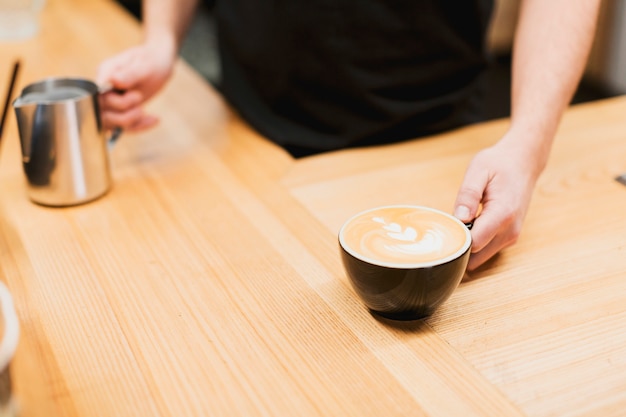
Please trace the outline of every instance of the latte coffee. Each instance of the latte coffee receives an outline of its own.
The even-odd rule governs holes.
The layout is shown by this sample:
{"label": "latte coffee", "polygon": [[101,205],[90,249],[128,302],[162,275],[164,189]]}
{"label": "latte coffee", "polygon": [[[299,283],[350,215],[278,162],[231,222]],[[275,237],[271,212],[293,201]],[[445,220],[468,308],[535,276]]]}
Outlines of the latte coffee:
{"label": "latte coffee", "polygon": [[397,205],[380,207],[357,214],[346,222],[339,233],[339,240],[342,247],[353,256],[367,263],[396,268],[405,268],[424,267],[441,264],[457,258],[468,250],[471,240],[468,228],[460,221],[447,213],[426,207]]}

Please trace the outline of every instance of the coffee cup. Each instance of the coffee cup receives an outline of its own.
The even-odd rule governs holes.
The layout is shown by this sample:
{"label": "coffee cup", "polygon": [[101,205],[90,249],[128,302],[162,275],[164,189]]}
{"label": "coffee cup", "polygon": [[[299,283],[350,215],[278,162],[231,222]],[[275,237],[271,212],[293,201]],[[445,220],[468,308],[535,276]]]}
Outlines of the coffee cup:
{"label": "coffee cup", "polygon": [[0,416],[5,417],[14,417],[18,415],[18,405],[13,393],[12,382],[10,371],[10,366],[17,348],[19,337],[19,324],[16,312],[14,306],[12,296],[7,287],[0,281],[0,326],[1,330],[0,335]]}
{"label": "coffee cup", "polygon": [[454,292],[464,275],[469,258],[472,240],[469,228],[454,216],[434,208],[412,205],[389,205],[370,209],[354,215],[343,224],[338,235],[341,257],[350,282],[366,306],[373,312],[384,317],[399,320],[413,320],[429,316]]}

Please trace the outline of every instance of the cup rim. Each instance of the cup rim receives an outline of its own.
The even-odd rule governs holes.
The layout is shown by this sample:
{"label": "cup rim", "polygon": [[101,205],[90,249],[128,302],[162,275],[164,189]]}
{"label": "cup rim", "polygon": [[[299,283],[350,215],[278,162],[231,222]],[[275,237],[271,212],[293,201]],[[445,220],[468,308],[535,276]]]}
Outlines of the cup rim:
{"label": "cup rim", "polygon": [[14,307],[13,298],[9,289],[4,283],[0,282],[0,309],[4,326],[4,330],[0,342],[0,372],[3,372],[10,364],[15,354],[19,340],[20,324]]}
{"label": "cup rim", "polygon": [[[470,248],[472,243],[472,239],[470,231],[468,227],[456,217],[444,211],[426,206],[410,204],[392,204],[373,207],[359,212],[353,215],[344,221],[339,231],[338,236],[339,243],[342,249],[355,258],[360,260],[369,264],[396,269],[407,269],[424,268],[442,265],[462,257]],[[349,223],[356,218],[366,213],[389,208],[405,208],[423,210],[437,213],[446,217],[459,225],[465,231],[466,240],[461,248],[455,252],[443,258],[427,262],[401,263],[391,262],[380,260],[366,256],[355,251],[345,242],[344,235],[344,231]]]}

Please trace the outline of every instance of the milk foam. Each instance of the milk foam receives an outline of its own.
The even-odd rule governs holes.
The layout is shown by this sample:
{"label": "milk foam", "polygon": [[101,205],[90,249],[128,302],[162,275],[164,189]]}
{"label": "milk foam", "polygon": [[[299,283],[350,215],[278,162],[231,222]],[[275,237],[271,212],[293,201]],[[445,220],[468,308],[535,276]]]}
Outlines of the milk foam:
{"label": "milk foam", "polygon": [[[396,253],[408,255],[421,255],[440,252],[444,245],[445,233],[439,228],[432,228],[424,230],[419,235],[416,229],[410,226],[403,227],[397,223],[393,223],[387,224],[383,218],[379,217],[373,217],[371,221],[382,224],[382,228],[386,231],[386,235],[389,239],[388,243],[383,245],[384,249],[391,253]],[[410,243],[399,243],[401,242],[412,242]]]}
{"label": "milk foam", "polygon": [[464,225],[450,216],[440,212],[423,208],[406,206],[394,206],[376,209],[357,215],[346,224],[340,235],[343,245],[360,257],[372,260],[377,263],[406,264],[429,263],[460,255],[470,245],[468,233]]}

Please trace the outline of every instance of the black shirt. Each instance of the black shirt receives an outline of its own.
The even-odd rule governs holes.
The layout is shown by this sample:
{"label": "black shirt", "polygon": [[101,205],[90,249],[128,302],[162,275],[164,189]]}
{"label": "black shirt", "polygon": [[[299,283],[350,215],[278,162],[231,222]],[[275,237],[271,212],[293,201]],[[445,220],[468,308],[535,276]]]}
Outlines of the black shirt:
{"label": "black shirt", "polygon": [[477,87],[486,64],[485,39],[494,0],[217,0],[215,6],[222,71],[218,88],[244,119],[265,136],[288,149],[303,153],[401,140],[438,132],[477,120],[476,108]]}

